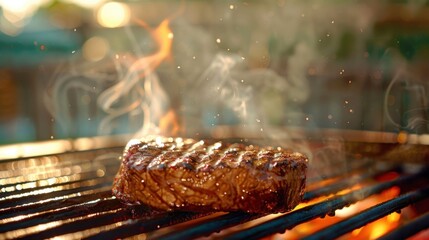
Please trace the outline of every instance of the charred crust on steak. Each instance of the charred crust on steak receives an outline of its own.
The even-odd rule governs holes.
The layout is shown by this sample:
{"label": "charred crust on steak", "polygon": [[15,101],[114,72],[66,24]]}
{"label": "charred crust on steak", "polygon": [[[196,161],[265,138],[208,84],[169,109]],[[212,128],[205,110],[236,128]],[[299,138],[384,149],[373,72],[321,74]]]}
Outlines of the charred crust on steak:
{"label": "charred crust on steak", "polygon": [[113,192],[116,197],[127,204],[145,204],[155,208],[170,211],[174,210],[197,211],[242,211],[260,213],[272,213],[289,211],[301,201],[304,191],[308,160],[303,154],[286,149],[219,142],[197,141],[192,139],[172,138],[159,138],[144,140],[131,140],[124,150],[121,167],[114,181]]}

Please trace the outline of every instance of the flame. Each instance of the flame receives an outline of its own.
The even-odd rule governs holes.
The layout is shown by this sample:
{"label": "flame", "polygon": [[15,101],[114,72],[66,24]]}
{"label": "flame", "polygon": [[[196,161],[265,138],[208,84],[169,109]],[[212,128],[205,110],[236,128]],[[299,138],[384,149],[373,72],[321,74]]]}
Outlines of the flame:
{"label": "flame", "polygon": [[[380,237],[398,226],[400,222],[399,221],[401,216],[398,212],[394,212],[384,217],[379,219],[361,228],[361,231],[353,237],[357,239],[376,239]],[[396,197],[400,194],[400,190],[397,186],[387,190],[382,193],[382,194],[378,196],[374,196],[369,199],[372,202],[365,202],[366,205],[361,206],[360,211],[366,208],[371,206],[388,200]]]}
{"label": "flame", "polygon": [[171,109],[160,119],[159,123],[159,127],[162,135],[163,134],[169,134],[173,136],[176,136],[178,133],[180,129],[180,125],[179,124],[177,115],[173,109]]}
{"label": "flame", "polygon": [[398,133],[397,138],[397,142],[401,144],[403,144],[407,143],[408,139],[408,133],[404,131],[402,131]]}
{"label": "flame", "polygon": [[[172,31],[169,26],[170,21],[167,19],[161,22],[154,30],[141,20],[134,20],[149,32],[157,47],[157,51],[150,55],[137,58],[128,58],[123,58],[117,57],[117,61],[125,61],[129,67],[126,74],[117,84],[103,92],[99,97],[98,102],[101,107],[108,115],[100,124],[100,128],[102,132],[111,131],[112,122],[117,118],[126,114],[134,117],[136,114],[143,115],[143,127],[137,132],[138,137],[148,134],[174,134],[178,132],[179,127],[176,115],[169,107],[169,99],[160,82],[158,76],[155,71],[160,64],[164,61],[170,59],[171,55],[172,41],[174,36]],[[125,105],[118,104],[122,98],[131,98],[131,101],[126,101]],[[171,130],[171,132],[166,132],[166,130]]]}
{"label": "flame", "polygon": [[151,29],[146,23],[140,20],[136,20],[136,22],[146,29],[147,29],[158,46],[158,50],[155,54],[145,57],[139,59],[131,66],[130,71],[136,71],[143,70],[139,77],[144,77],[148,74],[152,72],[165,60],[170,58],[172,44],[172,40],[174,35],[169,27],[169,20],[167,19],[161,22],[159,26],[155,29]]}
{"label": "flame", "polygon": [[[139,24],[148,30],[153,38],[157,44],[159,48],[158,52],[151,56],[149,56],[149,59],[141,59],[145,63],[141,64],[138,60],[136,63],[136,70],[142,66],[145,70],[140,77],[144,77],[149,72],[144,72],[147,71],[152,71],[158,67],[163,61],[171,58],[172,38],[173,40],[174,35],[169,26],[169,20],[167,19],[162,21],[160,25],[156,29],[152,30],[146,23],[140,20],[136,20]],[[179,131],[180,128],[177,116],[173,109],[169,109],[159,120],[159,132],[162,134],[176,135]],[[146,66],[145,62],[149,62],[150,66]]]}
{"label": "flame", "polygon": [[[345,208],[336,211],[335,216],[316,219],[306,223],[297,226],[291,230],[281,234],[281,238],[274,237],[271,239],[300,239],[317,231],[327,227],[364,210],[370,207],[393,198],[399,195],[400,191],[399,187],[394,187],[385,191],[378,195],[372,196],[364,200]],[[387,216],[379,219],[367,225],[352,231],[352,232],[341,237],[338,239],[375,239],[381,236],[395,228],[399,225],[401,216],[399,213],[393,212]],[[322,201],[329,197],[322,197],[324,198],[317,199],[316,202]]]}

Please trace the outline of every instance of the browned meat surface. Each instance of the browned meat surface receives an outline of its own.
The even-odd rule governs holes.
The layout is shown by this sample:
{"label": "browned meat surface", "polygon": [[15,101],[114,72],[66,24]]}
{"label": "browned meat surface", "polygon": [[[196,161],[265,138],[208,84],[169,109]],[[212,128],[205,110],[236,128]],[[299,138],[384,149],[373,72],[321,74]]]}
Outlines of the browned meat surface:
{"label": "browned meat surface", "polygon": [[113,192],[119,199],[128,204],[146,204],[155,208],[167,210],[202,211],[243,211],[259,213],[269,213],[284,212],[292,209],[301,201],[304,191],[308,158],[299,153],[284,149],[240,144],[230,144],[219,142],[210,144],[204,141],[176,138],[158,138],[146,141],[132,140],[125,149],[120,170],[114,181]]}

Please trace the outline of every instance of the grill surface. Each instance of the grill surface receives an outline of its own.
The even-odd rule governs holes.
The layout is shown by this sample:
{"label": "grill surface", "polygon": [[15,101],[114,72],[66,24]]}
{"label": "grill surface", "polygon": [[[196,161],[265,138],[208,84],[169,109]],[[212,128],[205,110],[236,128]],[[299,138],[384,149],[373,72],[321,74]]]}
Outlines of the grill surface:
{"label": "grill surface", "polygon": [[[187,239],[207,236],[225,239],[258,239],[290,229],[321,217],[327,219],[338,210],[395,187],[401,189],[400,195],[364,210],[316,232],[307,235],[305,239],[330,239],[342,236],[378,219],[425,199],[429,198],[429,188],[419,186],[428,186],[428,169],[422,169],[413,173],[406,173],[401,166],[387,166],[371,159],[363,164],[358,164],[345,175],[317,176],[309,177],[308,186],[303,205],[289,213],[272,215],[250,214],[238,212],[224,213],[159,212],[144,206],[125,206],[112,196],[110,191],[112,182],[120,163],[118,159],[122,151],[122,147],[105,149],[75,152],[29,158],[5,160],[0,162],[0,238],[36,239],[60,236],[73,239],[105,239],[122,238],[140,235],[150,239]],[[385,235],[384,239],[414,235],[420,231],[429,227],[428,214],[421,213],[421,216]],[[413,188],[409,188],[410,183],[419,183]]]}

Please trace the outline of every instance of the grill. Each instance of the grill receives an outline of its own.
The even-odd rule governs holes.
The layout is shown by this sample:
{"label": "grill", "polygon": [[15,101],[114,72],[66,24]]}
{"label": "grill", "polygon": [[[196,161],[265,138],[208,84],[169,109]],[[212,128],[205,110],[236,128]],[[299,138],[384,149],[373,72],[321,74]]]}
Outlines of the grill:
{"label": "grill", "polygon": [[[331,239],[355,233],[362,227],[383,217],[394,214],[406,215],[400,210],[411,206],[415,206],[429,198],[429,170],[423,166],[411,167],[373,159],[351,159],[360,162],[344,174],[333,174],[325,176],[309,176],[307,190],[302,204],[290,213],[266,215],[237,212],[223,213],[161,212],[142,206],[125,206],[112,196],[110,190],[112,182],[120,164],[119,157],[123,149],[122,146],[90,150],[69,152],[32,157],[8,159],[0,162],[0,238],[35,239],[61,237],[65,239],[111,239],[131,237],[153,239],[185,239],[206,237],[225,239],[258,239],[278,233],[286,233],[317,220],[328,221],[339,211],[355,203],[364,201],[391,189],[399,189],[398,194],[369,207],[301,237],[305,239]],[[396,228],[380,237],[384,239],[399,239],[412,236],[429,227],[429,213],[419,209],[418,216],[409,217]]]}

